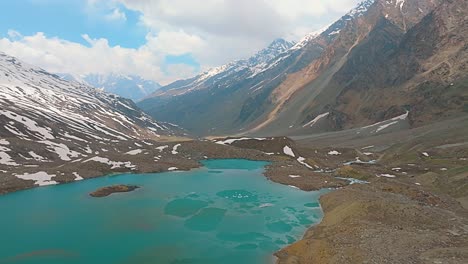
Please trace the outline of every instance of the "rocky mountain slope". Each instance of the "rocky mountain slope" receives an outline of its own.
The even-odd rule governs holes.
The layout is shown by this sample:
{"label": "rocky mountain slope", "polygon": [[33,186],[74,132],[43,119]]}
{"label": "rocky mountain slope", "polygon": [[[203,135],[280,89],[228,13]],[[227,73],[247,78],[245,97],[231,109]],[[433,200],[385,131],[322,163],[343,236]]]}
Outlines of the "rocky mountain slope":
{"label": "rocky mountain slope", "polygon": [[100,74],[91,74],[79,77],[68,74],[56,74],[65,80],[81,82],[81,83],[101,89],[109,93],[115,94],[132,100],[136,102],[151,94],[161,87],[161,85],[153,81],[144,79],[140,76],[130,75],[110,74],[106,75]]}
{"label": "rocky mountain slope", "polygon": [[210,70],[191,79],[178,81],[160,89],[149,98],[137,104],[153,116],[158,116],[164,120],[181,124],[195,134],[216,133],[221,129],[235,129],[247,123],[261,112],[256,110],[256,103],[262,100],[269,94],[271,90],[279,84],[287,72],[295,71],[299,64],[304,64],[312,58],[318,56],[323,48],[319,43],[313,44],[302,42],[295,44],[279,39],[273,42],[270,46],[248,59],[233,62]]}
{"label": "rocky mountain slope", "polygon": [[[301,76],[310,76],[303,86],[288,86],[288,90],[295,89],[295,93],[277,115],[272,116],[255,127],[255,131],[262,132],[274,130],[280,133],[294,133],[301,134],[365,126],[397,116],[409,111],[409,121],[412,127],[440,120],[463,112],[463,108],[466,103],[466,61],[466,14],[464,1],[446,1],[440,2],[419,0],[405,2],[399,6],[397,2],[385,1],[376,1],[365,14],[342,30],[339,37],[321,57],[300,73]],[[313,119],[326,113],[330,113],[321,122],[312,126],[306,125]],[[291,129],[284,129],[283,123],[294,119]],[[291,80],[297,83],[297,77]]]}
{"label": "rocky mountain slope", "polygon": [[[270,67],[253,77],[236,79],[229,76],[216,75],[212,78],[224,81],[203,84],[204,90],[192,85],[195,79],[180,81],[163,88],[163,92],[157,93],[139,105],[154,117],[179,124],[196,134],[207,135],[245,133],[263,135],[295,135],[338,130],[366,126],[396,117],[408,112],[408,120],[411,127],[439,120],[466,111],[466,73],[463,69],[466,65],[466,3],[461,1],[421,0],[408,1],[392,0],[367,0],[360,4],[320,34],[310,35],[269,62]],[[447,106],[449,110],[442,114],[440,110]],[[178,93],[168,92],[175,89]]]}
{"label": "rocky mountain slope", "polygon": [[[115,151],[115,146],[134,144],[130,142],[146,140],[161,141],[181,132],[178,128],[170,124],[157,122],[137,108],[135,104],[130,100],[106,93],[80,83],[66,81],[41,69],[29,65],[3,53],[0,53],[0,171],[3,176],[24,171],[37,170],[37,166],[44,170],[51,166],[67,163],[84,161],[91,156],[101,153],[102,160]],[[129,164],[116,162],[112,165],[123,168]],[[1,185],[8,184],[2,180]]]}

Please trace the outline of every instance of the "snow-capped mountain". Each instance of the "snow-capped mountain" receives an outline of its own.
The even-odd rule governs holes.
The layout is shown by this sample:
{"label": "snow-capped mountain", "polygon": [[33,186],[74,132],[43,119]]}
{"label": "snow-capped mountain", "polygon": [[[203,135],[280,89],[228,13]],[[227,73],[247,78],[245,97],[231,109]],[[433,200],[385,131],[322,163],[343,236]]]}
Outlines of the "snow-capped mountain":
{"label": "snow-capped mountain", "polygon": [[136,152],[145,145],[149,146],[169,138],[175,133],[181,134],[179,129],[174,125],[157,122],[140,110],[132,101],[77,82],[68,81],[0,52],[0,174],[2,178],[0,185],[0,193],[11,191],[33,186],[35,182],[28,179],[36,179],[36,184],[56,184],[56,181],[40,181],[47,176],[61,182],[66,182],[100,175],[104,173],[137,169],[122,153],[130,151]]}
{"label": "snow-capped mountain", "polygon": [[[315,37],[301,43],[301,48],[294,48],[298,44],[279,39],[275,40],[266,48],[260,51],[250,58],[232,62],[222,66],[211,69],[204,73],[190,79],[177,81],[160,89],[138,104],[143,109],[151,115],[165,121],[179,124],[197,134],[206,134],[208,129],[214,132],[220,127],[237,127],[241,124],[263,113],[265,107],[261,105],[271,91],[275,87],[289,74],[297,71],[306,66],[309,61],[320,55],[323,50],[323,43],[315,41]],[[191,118],[187,113],[197,114],[196,118]],[[218,112],[217,109],[225,109]]]}
{"label": "snow-capped mountain", "polygon": [[230,62],[228,64],[213,68],[193,78],[181,83],[175,83],[157,91],[152,95],[161,95],[165,94],[178,95],[188,93],[195,90],[208,88],[214,85],[226,85],[226,80],[233,81],[248,78],[252,78],[269,67],[277,56],[289,50],[295,43],[289,42],[283,39],[276,39],[266,48],[258,52],[253,56],[247,59]]}
{"label": "snow-capped mountain", "polygon": [[[452,62],[443,62],[446,57],[459,58],[464,51],[459,44],[463,37],[463,8],[454,8],[453,2],[438,0],[364,0],[324,30],[309,34],[285,51],[282,45],[279,52],[262,62],[250,64],[248,60],[238,61],[213,69],[192,79],[178,81],[162,88],[150,97],[140,102],[139,106],[152,116],[160,120],[176,123],[196,134],[203,135],[222,135],[236,133],[283,135],[307,133],[312,131],[321,132],[372,124],[405,113],[410,105],[416,108],[428,103],[433,108],[440,103],[429,103],[422,94],[411,96],[401,96],[406,93],[423,93],[416,88],[410,90],[406,85],[417,87],[429,79],[442,86],[451,79],[459,79],[458,72],[466,67],[454,68]],[[450,15],[439,14],[436,18],[441,21],[448,20],[444,25],[431,24],[434,33],[423,31],[425,24],[434,21],[435,10],[445,8]],[[435,115],[424,117],[423,111],[410,111],[410,117],[421,119],[421,123],[434,119]],[[304,125],[325,113],[330,113],[320,121],[326,125],[310,128]],[[382,87],[391,87],[401,92],[385,94],[390,100],[381,101]],[[454,112],[460,111],[461,103],[448,103],[448,98],[446,104],[452,106]],[[425,73],[424,70],[441,68],[438,73]],[[423,45],[434,38],[432,46]],[[444,40],[451,35],[451,40]]]}
{"label": "snow-capped mountain", "polygon": [[139,76],[132,75],[110,74],[106,75],[100,74],[90,74],[78,77],[68,74],[56,74],[64,79],[79,82],[104,90],[104,91],[118,95],[122,97],[130,99],[136,102],[151,94],[161,87],[161,85],[151,80],[146,80]]}

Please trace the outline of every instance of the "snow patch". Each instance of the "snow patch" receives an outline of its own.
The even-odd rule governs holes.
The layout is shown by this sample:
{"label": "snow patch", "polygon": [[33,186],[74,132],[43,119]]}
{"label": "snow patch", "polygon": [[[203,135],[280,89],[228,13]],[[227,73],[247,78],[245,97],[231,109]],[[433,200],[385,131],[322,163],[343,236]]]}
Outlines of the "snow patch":
{"label": "snow patch", "polygon": [[131,164],[131,162],[130,161],[126,162],[120,162],[112,161],[107,158],[99,157],[97,156],[84,161],[83,162],[83,163],[87,163],[88,162],[93,161],[105,164],[112,166],[111,169],[114,169],[123,167],[133,169],[137,166]]}
{"label": "snow patch", "polygon": [[4,111],[0,110],[0,114],[5,116],[10,119],[18,122],[23,124],[26,128],[32,132],[35,132],[41,135],[41,139],[52,139],[56,138],[51,134],[51,129],[49,128],[44,128],[39,126],[36,122],[29,118],[24,116],[19,115],[10,111]]}
{"label": "snow patch", "polygon": [[385,177],[390,178],[394,178],[397,176],[390,174],[379,174],[375,176],[380,177]]}
{"label": "snow patch", "polygon": [[141,149],[134,149],[136,150],[132,150],[125,153],[127,155],[136,155],[141,153],[144,151]]}
{"label": "snow patch", "polygon": [[4,147],[0,147],[0,164],[1,164],[9,166],[18,166],[21,164],[17,164],[14,160],[13,161],[10,155],[5,152],[6,151],[10,151],[10,149]]}
{"label": "snow patch", "polygon": [[65,161],[69,161],[72,159],[70,158],[75,158],[79,156],[81,154],[77,152],[70,150],[67,145],[60,143],[56,143],[49,141],[39,141],[39,143],[45,144],[50,149],[58,155],[61,160]]}
{"label": "snow patch", "polygon": [[32,151],[28,152],[28,153],[31,157],[37,161],[47,161],[47,159],[39,155]]}
{"label": "snow patch", "polygon": [[178,154],[177,150],[181,145],[182,144],[178,144],[174,145],[171,153],[174,155]]}
{"label": "snow patch", "polygon": [[165,146],[161,146],[154,148],[160,151],[161,152],[165,149],[169,147],[168,145],[163,145]]}
{"label": "snow patch", "polygon": [[295,157],[295,155],[293,151],[289,146],[285,146],[283,149],[283,153],[289,156],[294,157]]}
{"label": "snow patch", "polygon": [[79,181],[84,179],[84,178],[80,176],[77,172],[73,172],[73,174],[75,177],[75,181]]}
{"label": "snow patch", "polygon": [[299,157],[297,160],[298,162],[310,169],[313,169],[313,167],[306,163],[305,160],[307,160],[303,157]]}
{"label": "snow patch", "polygon": [[222,141],[218,141],[214,143],[224,145],[229,144],[229,145],[237,141],[250,140],[258,140],[260,141],[267,140],[267,138],[252,138],[245,137],[241,138],[233,139],[229,139]]}
{"label": "snow patch", "polygon": [[51,179],[57,175],[51,174],[49,176],[49,174],[43,171],[40,172],[34,173],[32,174],[26,173],[22,175],[16,175],[16,177],[25,180],[34,180],[36,185],[42,186],[58,184],[56,181],[52,181]]}
{"label": "snow patch", "polygon": [[307,127],[307,126],[311,127],[321,119],[329,115],[329,112],[328,112],[321,114],[317,116],[312,120],[304,125],[303,127]]}
{"label": "snow patch", "polygon": [[328,155],[340,155],[343,154],[335,150],[328,152]]}

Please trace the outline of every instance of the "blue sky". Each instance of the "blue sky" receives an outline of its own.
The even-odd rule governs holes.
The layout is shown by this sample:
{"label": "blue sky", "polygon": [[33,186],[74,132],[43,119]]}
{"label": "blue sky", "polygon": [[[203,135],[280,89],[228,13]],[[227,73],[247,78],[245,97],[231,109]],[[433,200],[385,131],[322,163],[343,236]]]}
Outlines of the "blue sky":
{"label": "blue sky", "polygon": [[282,37],[292,40],[297,40],[307,33],[317,30],[332,22],[356,4],[357,0],[230,0],[223,1],[204,0],[202,6],[198,0],[46,0],[12,0],[2,1],[0,11],[0,50],[53,72],[67,72],[77,76],[92,73],[107,74],[111,73],[134,74],[166,84],[180,78],[187,78],[211,67],[218,66],[233,60],[247,57],[269,44],[275,38]]}
{"label": "blue sky", "polygon": [[123,5],[119,5],[119,9],[125,13],[126,20],[114,21],[106,20],[103,15],[107,10],[103,7],[95,10],[90,10],[85,1],[77,0],[15,0],[11,1],[2,1],[0,12],[0,31],[3,35],[7,34],[8,30],[13,29],[24,35],[32,35],[39,31],[43,32],[49,36],[59,37],[67,40],[77,42],[86,45],[87,43],[80,35],[87,34],[93,38],[106,38],[111,45],[119,45],[124,47],[135,48],[144,44],[148,29],[141,25],[138,20],[140,13],[126,9]]}

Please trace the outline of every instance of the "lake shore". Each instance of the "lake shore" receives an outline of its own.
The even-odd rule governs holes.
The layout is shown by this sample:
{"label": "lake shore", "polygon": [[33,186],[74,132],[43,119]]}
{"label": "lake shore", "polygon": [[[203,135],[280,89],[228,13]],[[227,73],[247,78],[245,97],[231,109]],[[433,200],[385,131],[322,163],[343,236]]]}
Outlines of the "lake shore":
{"label": "lake shore", "polygon": [[[265,140],[241,140],[222,144],[210,141],[195,141],[166,143],[167,147],[161,151],[154,146],[148,146],[137,155],[126,155],[124,161],[122,155],[106,156],[111,160],[118,160],[132,163],[136,169],[124,168],[114,169],[99,162],[91,161],[84,167],[77,163],[71,163],[60,168],[61,173],[57,173],[57,164],[45,164],[44,171],[56,175],[53,179],[60,183],[75,182],[74,171],[85,179],[113,173],[143,173],[167,171],[171,168],[178,170],[188,170],[201,167],[199,160],[235,158],[272,162],[265,169],[264,175],[272,181],[307,191],[329,188],[338,189],[324,195],[320,199],[324,214],[323,220],[318,224],[309,228],[302,240],[292,244],[277,252],[278,263],[357,263],[368,262],[389,263],[425,263],[429,262],[456,263],[465,263],[468,258],[468,232],[467,211],[458,200],[447,192],[445,185],[440,185],[437,180],[428,181],[427,177],[437,179],[427,173],[427,169],[434,171],[441,171],[441,165],[429,163],[432,159],[422,156],[411,162],[406,156],[400,156],[391,162],[384,160],[377,163],[370,162],[379,158],[379,153],[348,148],[318,148],[298,146],[295,142],[286,138],[276,138]],[[35,187],[34,181],[20,181],[7,176],[10,181],[3,182],[1,192],[5,193]],[[449,159],[446,166],[449,172],[452,165],[463,166],[463,160]],[[349,185],[349,181],[335,177],[360,179],[369,183]],[[285,154],[285,147],[290,147],[294,157],[288,150]],[[130,142],[121,147],[127,149]],[[177,144],[181,144],[175,152],[174,148]],[[425,177],[417,176],[426,173]],[[437,153],[442,156],[447,154]]]}

